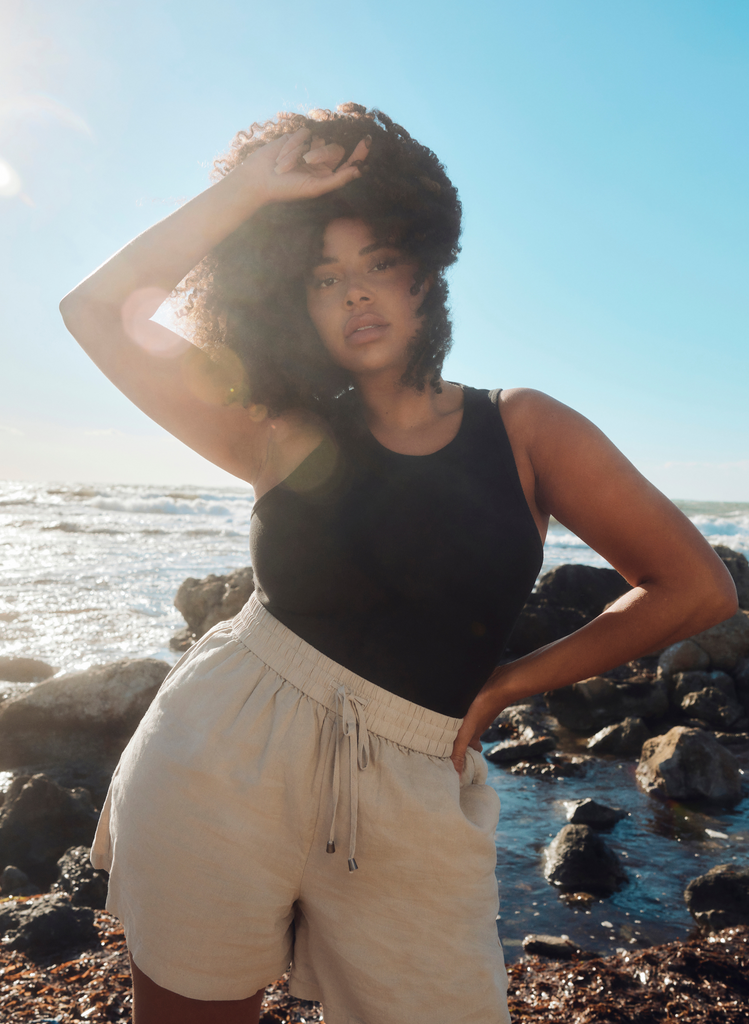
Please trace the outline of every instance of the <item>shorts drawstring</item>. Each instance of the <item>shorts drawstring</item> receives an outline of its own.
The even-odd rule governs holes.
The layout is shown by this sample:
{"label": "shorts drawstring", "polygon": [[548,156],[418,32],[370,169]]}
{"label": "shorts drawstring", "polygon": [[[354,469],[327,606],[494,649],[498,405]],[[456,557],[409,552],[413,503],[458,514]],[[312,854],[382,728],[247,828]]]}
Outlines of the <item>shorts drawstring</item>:
{"label": "shorts drawstring", "polygon": [[335,824],[341,783],[340,752],[342,737],[349,737],[349,782],[350,836],[348,866],[350,872],[358,869],[355,854],[358,808],[358,771],[366,768],[369,762],[369,737],[366,724],[365,707],[368,702],[348,692],[345,686],[341,685],[335,692],[336,715],[340,717],[340,724],[336,721],[336,730],[333,775],[333,788],[334,798],[330,834],[326,849],[328,853],[335,853]]}

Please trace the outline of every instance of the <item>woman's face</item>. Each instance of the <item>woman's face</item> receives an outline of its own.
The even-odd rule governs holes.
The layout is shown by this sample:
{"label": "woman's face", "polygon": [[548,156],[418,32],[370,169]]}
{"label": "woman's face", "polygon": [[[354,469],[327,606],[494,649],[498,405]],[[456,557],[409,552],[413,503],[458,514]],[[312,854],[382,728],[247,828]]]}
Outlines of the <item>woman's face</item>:
{"label": "woman's face", "polygon": [[423,301],[426,284],[415,295],[411,294],[417,265],[396,248],[377,243],[370,228],[362,221],[353,219],[335,219],[326,228],[321,262],[311,270],[307,280],[307,301],[309,313],[323,343],[334,360],[354,375],[370,375],[394,369],[400,377],[407,367],[409,345],[422,323],[416,312]]}

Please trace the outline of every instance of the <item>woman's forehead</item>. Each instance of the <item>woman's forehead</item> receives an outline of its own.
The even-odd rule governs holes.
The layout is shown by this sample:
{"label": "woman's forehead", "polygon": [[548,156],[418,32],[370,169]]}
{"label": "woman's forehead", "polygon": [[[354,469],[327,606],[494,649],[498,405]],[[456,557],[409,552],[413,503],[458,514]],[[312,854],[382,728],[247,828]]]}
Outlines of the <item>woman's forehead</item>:
{"label": "woman's forehead", "polygon": [[324,233],[320,264],[352,256],[363,256],[382,248],[401,248],[396,244],[376,234],[372,226],[360,219],[352,218],[338,218],[329,222]]}

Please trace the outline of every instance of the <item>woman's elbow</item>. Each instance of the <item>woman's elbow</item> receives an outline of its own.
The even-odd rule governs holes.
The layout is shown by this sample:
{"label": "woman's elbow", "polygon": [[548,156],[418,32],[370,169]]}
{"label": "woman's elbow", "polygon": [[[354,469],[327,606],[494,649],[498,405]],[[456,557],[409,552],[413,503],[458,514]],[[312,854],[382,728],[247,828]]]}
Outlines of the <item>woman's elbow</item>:
{"label": "woman's elbow", "polygon": [[695,613],[698,627],[694,632],[700,632],[726,620],[735,615],[739,608],[737,592],[734,581],[724,564],[720,562],[719,568],[713,575],[712,579],[700,590],[696,604]]}

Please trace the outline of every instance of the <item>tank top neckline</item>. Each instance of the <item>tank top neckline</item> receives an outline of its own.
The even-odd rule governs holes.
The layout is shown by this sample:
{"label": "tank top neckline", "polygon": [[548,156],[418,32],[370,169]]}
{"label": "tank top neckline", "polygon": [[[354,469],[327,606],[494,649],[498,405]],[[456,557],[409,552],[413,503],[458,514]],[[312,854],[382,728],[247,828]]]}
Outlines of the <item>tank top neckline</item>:
{"label": "tank top neckline", "polygon": [[401,453],[387,447],[378,440],[366,423],[360,403],[356,402],[356,414],[362,427],[362,432],[368,443],[383,453],[388,457],[392,456],[396,459],[415,460],[432,458],[440,455],[456,444],[465,432],[469,401],[468,394],[472,389],[457,382],[446,382],[461,388],[463,395],[462,417],[457,432],[447,443],[434,451],[422,454]]}
{"label": "tank top neckline", "polygon": [[[362,434],[368,443],[387,457],[391,456],[396,460],[402,459],[409,460],[428,459],[442,454],[457,444],[467,430],[466,421],[470,402],[469,395],[477,389],[456,382],[448,381],[462,389],[464,398],[461,421],[458,430],[453,438],[436,451],[419,455],[400,453],[388,448],[380,443],[367,425],[357,400],[356,413],[362,428]],[[287,482],[308,460],[312,459],[315,455],[326,442],[327,438],[323,438],[319,444],[285,477],[253,502],[253,507],[250,514],[252,516],[260,502]]]}

